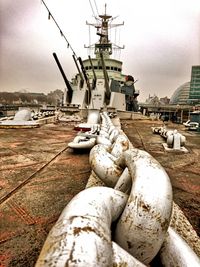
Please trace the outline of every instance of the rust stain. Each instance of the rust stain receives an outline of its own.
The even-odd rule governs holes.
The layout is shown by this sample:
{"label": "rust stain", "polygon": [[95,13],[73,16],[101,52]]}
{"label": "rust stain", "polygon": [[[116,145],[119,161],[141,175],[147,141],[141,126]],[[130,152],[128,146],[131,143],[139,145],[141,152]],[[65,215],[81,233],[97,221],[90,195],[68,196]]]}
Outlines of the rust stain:
{"label": "rust stain", "polygon": [[129,248],[130,250],[133,246],[131,242],[132,241],[127,241],[128,250]]}
{"label": "rust stain", "polygon": [[165,220],[161,222],[161,227],[163,231],[167,231],[167,230],[169,226],[169,221],[170,220],[166,219]]}
{"label": "rust stain", "polygon": [[89,226],[84,226],[86,227],[74,227],[74,235],[79,235],[81,231],[82,232],[92,232],[96,233],[96,232],[93,228]]}
{"label": "rust stain", "polygon": [[145,203],[141,201],[140,206],[141,204],[141,207],[145,210],[143,211],[149,212],[151,208],[148,204],[145,204]]}

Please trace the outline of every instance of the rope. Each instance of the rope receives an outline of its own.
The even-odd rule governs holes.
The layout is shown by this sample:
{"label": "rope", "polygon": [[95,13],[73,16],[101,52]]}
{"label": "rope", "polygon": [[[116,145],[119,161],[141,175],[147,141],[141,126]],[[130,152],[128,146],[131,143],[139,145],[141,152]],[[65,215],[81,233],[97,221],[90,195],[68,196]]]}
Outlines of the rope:
{"label": "rope", "polygon": [[65,35],[60,27],[52,14],[44,1],[45,0],[41,0],[44,5],[46,8],[48,12],[48,19],[52,18],[57,27],[58,28],[61,35],[65,40],[67,43],[67,47],[70,48],[76,58],[78,58],[74,50],[71,45],[67,39]]}
{"label": "rope", "polygon": [[97,5],[95,0],[94,1],[96,9],[97,15],[99,15],[99,14],[98,10]]}
{"label": "rope", "polygon": [[90,0],[89,0],[90,6],[94,17],[96,17],[92,4]]}

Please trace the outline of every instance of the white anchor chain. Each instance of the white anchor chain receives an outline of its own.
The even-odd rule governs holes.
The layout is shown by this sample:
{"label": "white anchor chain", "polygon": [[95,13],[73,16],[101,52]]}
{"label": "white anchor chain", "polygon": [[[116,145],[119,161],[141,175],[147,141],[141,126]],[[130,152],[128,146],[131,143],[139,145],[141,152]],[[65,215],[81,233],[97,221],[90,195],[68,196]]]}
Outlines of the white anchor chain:
{"label": "white anchor chain", "polygon": [[[49,234],[36,264],[36,267],[45,266],[54,266],[58,267],[71,266],[81,267],[90,266],[108,267],[127,266],[132,267],[136,266],[140,267],[148,265],[158,253],[163,266],[200,266],[200,261],[198,257],[190,247],[170,226],[173,203],[172,189],[169,177],[162,166],[148,153],[139,149],[133,148],[127,137],[122,130],[115,127],[106,112],[101,114],[102,121],[101,128],[97,140],[97,144],[91,149],[89,159],[92,171],[91,176],[102,181],[106,186],[97,186],[88,188],[82,191],[73,198],[63,211],[59,219]],[[115,227],[113,225],[111,230],[111,224],[116,220]]]}

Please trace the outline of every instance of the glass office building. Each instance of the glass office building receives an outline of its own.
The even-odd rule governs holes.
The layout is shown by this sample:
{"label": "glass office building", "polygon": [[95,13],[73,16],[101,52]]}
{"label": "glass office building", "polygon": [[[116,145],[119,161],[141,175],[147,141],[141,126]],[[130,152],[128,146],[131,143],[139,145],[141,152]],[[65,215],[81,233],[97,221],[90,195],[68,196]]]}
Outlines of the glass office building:
{"label": "glass office building", "polygon": [[170,100],[170,104],[187,104],[191,105],[200,104],[200,65],[196,66],[192,66],[191,77],[191,81],[185,83],[176,89],[172,96]]}
{"label": "glass office building", "polygon": [[189,104],[199,104],[200,102],[200,65],[196,66],[192,66],[191,79],[190,85],[189,100]]}
{"label": "glass office building", "polygon": [[187,82],[185,83],[176,89],[172,96],[170,100],[170,104],[188,104],[189,95],[190,87],[190,82]]}

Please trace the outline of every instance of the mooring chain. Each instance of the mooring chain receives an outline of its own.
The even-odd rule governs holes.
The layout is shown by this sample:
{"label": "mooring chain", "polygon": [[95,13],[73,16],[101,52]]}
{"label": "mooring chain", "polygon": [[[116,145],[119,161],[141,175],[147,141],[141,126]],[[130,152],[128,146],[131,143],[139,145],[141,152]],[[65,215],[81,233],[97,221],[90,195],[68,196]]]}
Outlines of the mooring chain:
{"label": "mooring chain", "polygon": [[[129,194],[129,198],[122,214],[117,224],[114,235],[115,241],[128,252],[145,264],[149,264],[159,251],[161,251],[160,256],[163,262],[169,252],[166,248],[166,240],[170,240],[171,236],[177,235],[170,226],[171,217],[173,204],[172,189],[169,177],[162,166],[147,152],[133,148],[124,132],[120,129],[115,128],[105,112],[102,116],[102,122],[100,136],[97,140],[98,145],[93,148],[90,153],[90,163],[93,171],[105,184],[123,192]],[[195,258],[197,258],[193,251],[188,246],[188,249]]]}
{"label": "mooring chain", "polygon": [[[97,144],[90,150],[89,160],[92,170],[91,175],[103,182],[105,186],[96,186],[87,188],[76,195],[65,208],[57,222],[50,232],[44,245],[35,267],[42,266],[82,266],[109,266],[131,266],[146,266],[159,254],[163,266],[200,266],[200,262],[198,257],[182,238],[171,228],[170,223],[173,204],[172,189],[169,177],[162,166],[147,152],[134,148],[129,141],[127,137],[121,129],[114,126],[108,114],[104,112],[101,116],[102,121],[98,137],[96,139]],[[117,221],[114,228],[111,234],[111,223]]]}
{"label": "mooring chain", "polygon": [[[97,176],[108,186],[114,187],[114,189],[129,193],[129,197],[126,205],[116,227],[114,235],[115,241],[123,248],[133,256],[145,264],[149,264],[159,251],[164,240],[167,230],[169,226],[172,209],[172,190],[169,178],[162,166],[152,157],[147,152],[134,148],[130,148],[130,143],[123,131],[114,127],[109,117],[105,113],[102,117],[102,125],[103,131],[107,132],[109,135],[102,133],[103,136],[111,141],[110,145],[101,138],[99,144],[91,150],[89,159],[92,169]],[[158,187],[163,189],[158,191]]]}

